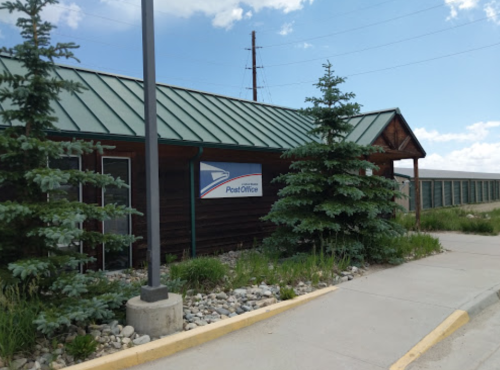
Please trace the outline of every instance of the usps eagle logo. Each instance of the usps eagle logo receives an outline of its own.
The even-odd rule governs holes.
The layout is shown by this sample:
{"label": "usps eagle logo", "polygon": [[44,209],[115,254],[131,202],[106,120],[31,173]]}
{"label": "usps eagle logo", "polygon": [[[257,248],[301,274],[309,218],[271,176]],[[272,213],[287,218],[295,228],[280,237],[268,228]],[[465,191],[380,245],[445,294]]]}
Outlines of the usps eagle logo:
{"label": "usps eagle logo", "polygon": [[200,162],[200,198],[204,199],[225,198],[257,197],[262,196],[262,167],[260,164],[246,163],[208,162]]}
{"label": "usps eagle logo", "polygon": [[230,172],[223,169],[212,166],[206,163],[202,162],[200,165],[200,173],[201,177],[206,179],[207,175],[213,181],[206,186],[200,191],[203,196],[209,190],[230,177]]}

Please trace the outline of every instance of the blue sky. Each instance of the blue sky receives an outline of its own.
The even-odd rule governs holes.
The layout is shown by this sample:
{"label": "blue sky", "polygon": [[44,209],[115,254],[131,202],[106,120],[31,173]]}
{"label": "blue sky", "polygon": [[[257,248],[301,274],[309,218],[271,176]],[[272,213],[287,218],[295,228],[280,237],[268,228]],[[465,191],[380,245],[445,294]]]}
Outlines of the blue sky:
{"label": "blue sky", "polygon": [[[356,101],[363,105],[363,112],[398,106],[428,153],[428,157],[420,162],[423,168],[500,172],[500,0],[183,0],[157,0],[155,4],[156,16],[157,78],[160,82],[251,100],[251,71],[245,68],[251,66],[250,47],[250,32],[255,29],[257,36],[259,69],[259,101],[296,108],[305,107],[304,97],[319,95],[313,84],[323,73],[322,64],[329,59],[337,74],[348,78],[342,89],[356,93]],[[77,52],[81,67],[142,78],[140,0],[65,0],[45,11],[45,18],[58,25],[53,41],[73,41],[82,46]],[[15,25],[15,16],[0,11],[0,44],[10,46],[20,41]]]}

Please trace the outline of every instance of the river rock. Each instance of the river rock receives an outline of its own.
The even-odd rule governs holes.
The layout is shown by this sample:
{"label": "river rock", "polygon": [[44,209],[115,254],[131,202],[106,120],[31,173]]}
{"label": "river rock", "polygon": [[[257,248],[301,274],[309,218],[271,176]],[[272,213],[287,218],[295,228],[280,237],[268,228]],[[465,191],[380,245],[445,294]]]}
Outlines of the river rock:
{"label": "river rock", "polygon": [[136,345],[140,345],[145,344],[150,342],[151,340],[149,336],[150,335],[145,335],[133,340],[133,344]]}
{"label": "river rock", "polygon": [[15,370],[21,369],[24,365],[28,362],[26,358],[19,358],[21,359],[17,359],[13,361],[12,360],[10,367]]}
{"label": "river rock", "polygon": [[134,327],[130,326],[125,326],[121,332],[121,335],[126,338],[127,338],[131,337],[134,333],[135,331]]}

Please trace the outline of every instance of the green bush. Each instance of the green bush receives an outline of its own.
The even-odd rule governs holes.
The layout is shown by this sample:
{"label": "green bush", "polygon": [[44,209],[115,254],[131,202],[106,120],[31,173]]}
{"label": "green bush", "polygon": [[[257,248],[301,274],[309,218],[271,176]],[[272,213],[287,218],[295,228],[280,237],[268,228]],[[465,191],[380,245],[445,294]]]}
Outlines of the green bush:
{"label": "green bush", "polygon": [[170,267],[171,280],[179,279],[186,281],[185,288],[188,289],[209,289],[213,288],[224,281],[224,277],[228,274],[228,267],[215,258],[205,257],[201,257],[181,262]]}
{"label": "green bush", "polygon": [[71,342],[66,345],[66,351],[77,360],[81,360],[85,359],[95,352],[98,345],[98,342],[90,335],[83,336],[78,336]]}
{"label": "green bush", "polygon": [[0,290],[0,357],[10,360],[14,354],[21,352],[30,352],[36,343],[37,331],[34,321],[42,309],[42,303],[37,299],[26,300],[13,290],[10,290],[4,294]]}
{"label": "green bush", "polygon": [[292,287],[281,287],[280,290],[280,297],[283,301],[292,299],[296,297],[297,295]]}
{"label": "green bush", "polygon": [[489,234],[487,235],[495,234],[495,230],[493,225],[490,220],[480,219],[470,219],[472,220],[462,221],[460,225],[461,231],[466,233],[483,234]]}

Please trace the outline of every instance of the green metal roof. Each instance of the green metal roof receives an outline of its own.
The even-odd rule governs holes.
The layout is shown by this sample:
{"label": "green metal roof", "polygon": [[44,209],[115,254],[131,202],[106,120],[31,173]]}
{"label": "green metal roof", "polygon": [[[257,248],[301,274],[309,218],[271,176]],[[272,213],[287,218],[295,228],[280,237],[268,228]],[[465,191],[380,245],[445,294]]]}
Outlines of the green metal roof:
{"label": "green metal roof", "polygon": [[[312,126],[312,120],[293,109],[249,101],[162,84],[157,84],[157,98],[158,134],[160,143],[214,147],[232,147],[261,150],[285,150],[319,138],[307,135]],[[58,118],[56,126],[59,130],[58,135],[90,138],[135,141],[144,141],[143,80],[83,69],[65,66],[57,66],[56,77],[82,83],[87,89],[82,94],[72,95],[65,92],[61,93],[59,102],[54,102],[53,107]],[[352,117],[348,121],[355,126],[347,138],[362,144],[372,144],[395,114],[400,114],[399,110],[393,109]],[[6,70],[14,74],[23,74],[22,65],[15,59],[2,55],[0,59],[0,70]],[[0,109],[10,109],[9,102],[1,102]]]}
{"label": "green metal roof", "polygon": [[425,156],[426,153],[398,108],[389,109],[371,112],[367,112],[347,118],[347,122],[353,127],[350,133],[346,136],[345,140],[352,141],[362,145],[372,145],[382,133],[389,123],[397,116],[400,120],[401,124],[405,127],[417,146]]}

